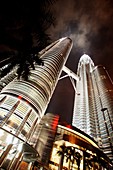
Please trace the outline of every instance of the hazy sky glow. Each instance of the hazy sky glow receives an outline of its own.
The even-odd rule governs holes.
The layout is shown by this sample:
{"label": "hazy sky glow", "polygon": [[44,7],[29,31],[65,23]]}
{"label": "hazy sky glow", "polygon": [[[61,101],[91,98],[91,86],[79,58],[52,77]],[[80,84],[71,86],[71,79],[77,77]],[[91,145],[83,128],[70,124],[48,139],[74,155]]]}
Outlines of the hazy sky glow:
{"label": "hazy sky glow", "polygon": [[[92,59],[95,65],[99,65],[101,64],[105,66],[112,79],[113,79],[113,62],[112,64],[113,58],[113,5],[113,1],[111,0],[96,0],[92,1],[86,0],[61,0],[57,1],[54,7],[54,11],[56,12],[57,19],[56,26],[55,28],[51,28],[51,35],[52,39],[56,39],[60,38],[64,36],[68,36],[72,39],[74,44],[70,55],[66,64],[66,65],[76,73],[78,62],[81,56],[84,53],[88,54]],[[73,109],[74,90],[70,81],[69,78],[65,78],[59,82],[52,99],[49,107],[48,111],[60,114],[61,115],[61,119],[70,123]]]}
{"label": "hazy sky glow", "polygon": [[[52,28],[51,35],[53,39],[62,37],[63,36],[68,36],[73,39],[75,49],[79,49],[84,52],[91,53],[91,55],[99,53],[100,50],[102,55],[98,54],[100,56],[105,56],[109,53],[113,52],[112,48],[111,43],[113,43],[113,36],[112,32],[113,28],[113,1],[109,0],[108,1],[104,0],[103,1],[99,0],[90,1],[86,0],[62,0],[58,0],[55,5],[56,16],[57,20],[56,27]],[[103,52],[103,48],[105,49]],[[111,48],[110,50],[108,49]]]}

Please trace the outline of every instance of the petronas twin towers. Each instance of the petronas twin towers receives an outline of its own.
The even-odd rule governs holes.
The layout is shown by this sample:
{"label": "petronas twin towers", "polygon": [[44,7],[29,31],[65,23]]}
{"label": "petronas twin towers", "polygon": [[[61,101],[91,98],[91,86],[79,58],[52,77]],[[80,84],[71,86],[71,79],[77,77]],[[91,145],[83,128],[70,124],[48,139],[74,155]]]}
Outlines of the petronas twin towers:
{"label": "petronas twin towers", "polygon": [[12,82],[12,76],[9,74],[7,78],[11,79],[11,82],[6,85],[1,91],[0,96],[0,154],[0,165],[3,169],[14,170],[19,169],[20,163],[21,161],[31,162],[36,159],[37,159],[38,155],[37,147],[38,137],[38,126],[40,121],[44,114],[57,83],[62,70],[62,68],[66,61],[70,52],[72,45],[72,41],[68,38],[63,38],[53,43],[41,52],[40,55],[44,62],[44,66],[40,66],[35,63],[35,70],[31,69],[30,74],[28,81],[21,79],[17,80],[14,75],[14,79]]}
{"label": "petronas twin towers", "polygon": [[[0,84],[2,88],[0,95],[0,167],[10,170],[17,170],[20,165],[20,160],[29,162],[35,160],[38,156],[37,147],[38,133],[37,131],[39,123],[45,112],[50,100],[56,86],[61,73],[72,47],[72,41],[68,38],[62,38],[49,46],[40,53],[42,58],[44,62],[44,66],[35,65],[36,70],[31,70],[28,81],[21,80],[23,79],[17,80],[14,76],[8,75],[1,80]],[[73,118],[72,125],[78,128],[84,132],[89,135],[97,141],[99,146],[109,158],[113,161],[113,85],[111,80],[107,72],[103,66],[95,67],[93,62],[89,56],[84,54],[80,59],[78,66],[77,74],[78,78],[76,83],[76,87],[77,91],[75,95]],[[3,89],[2,83],[6,85]]]}
{"label": "petronas twin towers", "polygon": [[76,84],[77,93],[75,95],[74,108],[72,125],[77,127],[92,137],[97,141],[99,146],[109,158],[113,161],[113,84],[106,70],[103,66],[100,65],[95,67],[93,62],[89,56],[85,54],[80,58],[80,60],[78,66],[77,74],[79,78],[79,79]]}

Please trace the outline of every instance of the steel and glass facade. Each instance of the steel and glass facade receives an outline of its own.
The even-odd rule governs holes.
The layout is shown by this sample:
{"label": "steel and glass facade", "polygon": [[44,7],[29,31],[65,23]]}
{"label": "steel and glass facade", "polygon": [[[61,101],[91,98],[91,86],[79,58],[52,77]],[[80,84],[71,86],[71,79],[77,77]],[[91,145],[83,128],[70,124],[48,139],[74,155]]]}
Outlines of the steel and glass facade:
{"label": "steel and glass facade", "polygon": [[15,78],[16,78],[17,74],[16,75],[17,68],[15,67],[12,71],[7,74],[7,75],[0,79],[0,91],[9,83]]}
{"label": "steel and glass facade", "polygon": [[106,70],[103,66],[99,66],[95,67],[93,62],[89,56],[84,54],[80,59],[78,66],[77,76],[78,75],[79,76],[79,80],[77,81],[76,86],[78,94],[75,94],[74,108],[73,115],[73,120],[72,124],[86,133],[92,137],[97,141],[99,146],[109,158],[113,161],[113,84]]}
{"label": "steel and glass facade", "polygon": [[[17,169],[18,166],[20,166],[20,162],[23,160],[28,162],[32,160],[37,159],[38,153],[36,149],[37,143],[38,135],[36,134],[38,125],[41,119],[45,113],[47,107],[55,88],[62,70],[62,68],[66,61],[72,47],[72,41],[68,38],[63,38],[53,43],[40,53],[40,57],[44,62],[44,66],[40,66],[35,63],[35,70],[30,69],[30,75],[27,82],[23,79],[17,80],[16,78],[5,86],[2,90],[0,94],[0,157],[0,166],[9,170]],[[33,143],[36,145],[31,145]]]}

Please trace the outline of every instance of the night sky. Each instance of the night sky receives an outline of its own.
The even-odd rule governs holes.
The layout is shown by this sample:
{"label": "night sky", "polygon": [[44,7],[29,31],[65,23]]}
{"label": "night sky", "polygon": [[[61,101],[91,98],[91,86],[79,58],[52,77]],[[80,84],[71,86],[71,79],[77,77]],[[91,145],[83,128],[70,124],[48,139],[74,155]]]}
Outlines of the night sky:
{"label": "night sky", "polygon": [[[113,53],[113,0],[90,0],[92,1],[86,0],[58,0],[52,5],[52,9],[56,18],[55,25],[50,27],[48,30],[48,32],[50,35],[52,42],[60,38],[65,37],[70,37],[73,41],[73,47],[68,59],[66,63],[66,66],[76,73],[79,60],[81,56],[85,53],[89,55],[97,66],[101,64],[105,66],[112,79],[113,79],[113,65],[112,61]],[[51,112],[55,114],[60,114],[60,120],[71,124],[72,115],[73,109],[74,94],[74,90],[71,83],[69,78],[66,78],[59,81],[56,88],[50,103],[47,109],[47,112]],[[0,17],[0,22],[7,25],[7,21],[6,19],[8,15],[14,17],[17,11],[13,5],[13,4],[10,5],[6,3],[3,10],[2,4],[0,7],[0,11],[3,11],[5,18],[2,14]],[[4,51],[11,51],[10,46],[2,44],[0,39],[0,54]],[[17,36],[17,39],[22,39],[19,33],[14,34],[13,27],[10,33],[10,36]],[[19,26],[23,23],[18,23],[18,19],[17,22],[15,20],[15,25]],[[27,12],[27,5],[22,7],[23,12],[25,7]],[[37,20],[35,16],[34,22]],[[12,10],[12,15],[9,15]],[[6,40],[8,35],[5,35]],[[0,37],[2,37],[1,32],[0,33]],[[35,4],[35,10],[37,9]],[[3,59],[1,55],[1,61]],[[18,13],[21,15],[21,12]],[[8,27],[7,30],[8,32]],[[27,30],[22,30],[25,31]]]}
{"label": "night sky", "polygon": [[[55,28],[51,29],[52,34],[51,35],[53,39],[57,39],[61,37],[67,36],[71,38],[73,41],[73,47],[69,57],[67,61],[66,66],[76,73],[77,69],[77,67],[80,57],[85,53],[89,55],[92,59],[95,65],[100,65],[100,64],[105,66],[113,81],[113,1],[111,0],[90,0],[92,1],[86,0],[62,0],[57,2],[55,6],[55,10],[57,17],[57,23]],[[52,112],[56,114],[59,114],[61,118],[60,119],[61,121],[65,121],[70,124],[71,124],[72,115],[73,111],[74,93],[74,91],[71,83],[69,78],[65,78],[65,79],[60,80],[57,85],[56,89],[50,103],[47,111]]]}

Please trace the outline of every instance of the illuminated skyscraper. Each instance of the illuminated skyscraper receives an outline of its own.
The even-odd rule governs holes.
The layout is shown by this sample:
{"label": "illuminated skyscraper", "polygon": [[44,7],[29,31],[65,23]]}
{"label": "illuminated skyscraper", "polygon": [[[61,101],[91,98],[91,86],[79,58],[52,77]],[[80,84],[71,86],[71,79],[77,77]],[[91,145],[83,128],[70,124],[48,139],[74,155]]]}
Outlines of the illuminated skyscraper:
{"label": "illuminated skyscraper", "polygon": [[75,95],[73,118],[72,125],[80,129],[92,137],[97,141],[99,146],[104,152],[112,161],[113,163],[113,85],[111,80],[106,70],[103,66],[99,66],[95,67],[93,62],[89,56],[85,54],[80,58],[80,60],[78,66],[77,74],[79,78],[80,79],[76,82],[76,86],[77,92]]}
{"label": "illuminated skyscraper", "polygon": [[[44,66],[40,66],[35,64],[35,70],[30,69],[30,75],[27,82],[22,79],[18,80],[14,78],[13,82],[12,79],[13,79],[9,74],[9,78],[11,78],[11,82],[7,84],[2,90],[0,96],[0,167],[10,170],[17,170],[20,162],[25,161],[29,162],[36,159],[38,155],[37,148],[37,138],[38,140],[37,129],[38,125],[45,112],[51,97],[53,93],[60,75],[62,70],[62,68],[66,61],[70,52],[72,45],[72,41],[68,38],[62,38],[49,46],[40,53],[41,57],[44,62]],[[8,79],[4,79],[5,81]]]}

